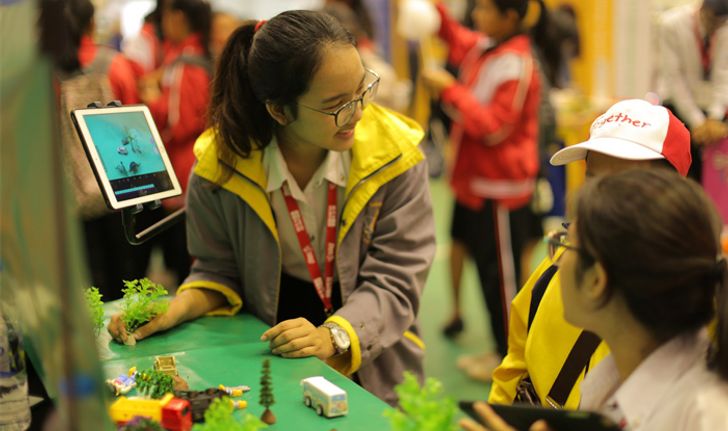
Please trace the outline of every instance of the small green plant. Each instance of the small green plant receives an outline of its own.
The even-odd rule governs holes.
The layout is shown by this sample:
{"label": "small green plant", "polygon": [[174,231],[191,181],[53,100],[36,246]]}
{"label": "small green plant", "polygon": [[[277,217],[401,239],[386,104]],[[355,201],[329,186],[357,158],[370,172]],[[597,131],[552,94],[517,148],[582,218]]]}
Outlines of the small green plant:
{"label": "small green plant", "polygon": [[98,336],[100,331],[104,326],[104,316],[103,303],[101,299],[103,295],[99,293],[98,287],[90,287],[85,290],[84,295],[86,305],[93,324],[93,328],[96,335]]}
{"label": "small green plant", "polygon": [[121,290],[124,294],[122,301],[122,311],[123,315],[122,320],[127,331],[131,333],[157,315],[166,312],[169,302],[161,297],[168,294],[167,290],[161,285],[153,282],[147,278],[137,280],[124,281],[125,288]]}
{"label": "small green plant", "polygon": [[205,420],[204,424],[195,424],[192,431],[257,431],[268,426],[252,414],[246,414],[242,421],[236,419],[233,415],[234,408],[229,397],[221,397],[213,401],[205,413]]}
{"label": "small green plant", "polygon": [[138,373],[136,377],[136,387],[138,392],[155,399],[162,398],[167,393],[173,392],[174,380],[172,376],[156,370],[148,369]]}
{"label": "small green plant", "polygon": [[391,408],[384,411],[384,416],[390,420],[391,431],[453,431],[458,429],[454,420],[457,410],[455,402],[452,398],[441,396],[442,384],[434,378],[428,378],[422,388],[413,374],[405,371],[403,382],[394,388],[399,397],[400,403],[400,409]]}

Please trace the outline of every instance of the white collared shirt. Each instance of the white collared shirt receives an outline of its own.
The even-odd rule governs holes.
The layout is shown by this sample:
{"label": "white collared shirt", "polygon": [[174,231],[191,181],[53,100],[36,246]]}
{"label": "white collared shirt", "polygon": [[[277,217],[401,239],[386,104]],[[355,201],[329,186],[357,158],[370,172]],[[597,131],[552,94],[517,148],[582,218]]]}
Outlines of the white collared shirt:
{"label": "white collared shirt", "polygon": [[283,272],[303,280],[312,281],[281,190],[284,183],[288,184],[291,194],[296,200],[302,215],[305,227],[311,241],[322,275],[324,277],[326,229],[326,209],[328,202],[328,181],[337,186],[337,219],[339,219],[345,196],[345,188],[351,164],[350,152],[341,152],[330,151],[305,188],[302,191],[289,170],[274,136],[270,144],[263,150],[263,163],[267,178],[266,190],[269,196],[279,235],[282,257]]}
{"label": "white collared shirt", "polygon": [[613,356],[609,355],[588,374],[581,385],[582,392],[580,409],[598,411],[615,421],[626,431],[670,431],[674,430],[697,431],[703,430],[707,431],[728,430],[728,382],[722,381],[717,374],[707,369],[706,354],[709,344],[707,330],[679,336],[664,344],[647,357],[621,385]]}

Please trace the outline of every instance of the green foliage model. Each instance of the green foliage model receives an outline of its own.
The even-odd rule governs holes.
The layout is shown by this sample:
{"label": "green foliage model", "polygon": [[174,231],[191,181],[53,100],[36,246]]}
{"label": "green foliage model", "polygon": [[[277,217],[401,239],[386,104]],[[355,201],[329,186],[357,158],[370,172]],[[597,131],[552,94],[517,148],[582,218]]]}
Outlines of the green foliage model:
{"label": "green foliage model", "polygon": [[139,417],[135,417],[130,421],[125,424],[118,429],[120,431],[165,431],[165,429],[157,422],[150,418]]}
{"label": "green foliage model", "polygon": [[125,288],[121,290],[124,294],[122,301],[122,311],[123,315],[122,320],[127,331],[131,333],[157,315],[165,312],[168,307],[168,301],[161,297],[168,294],[167,290],[161,285],[153,282],[147,278],[136,280],[124,281]]}
{"label": "green foliage model", "polygon": [[441,394],[442,390],[442,384],[434,378],[428,378],[421,389],[416,378],[412,373],[405,372],[403,382],[394,388],[400,399],[400,409],[391,408],[384,411],[384,416],[390,420],[391,431],[454,431],[458,429],[454,420],[457,410],[455,402],[452,398],[447,397],[443,398]]}
{"label": "green foliage model", "polygon": [[100,294],[98,288],[94,287],[90,287],[84,291],[84,296],[87,307],[93,326],[94,331],[97,336],[102,328],[104,327],[104,314],[102,298],[102,294]]}
{"label": "green foliage model", "polygon": [[162,398],[167,393],[173,392],[174,381],[172,376],[152,369],[148,369],[138,373],[136,377],[136,388],[139,393],[144,394],[152,398],[157,399]]}
{"label": "green foliage model", "polygon": [[275,403],[274,397],[272,389],[272,380],[270,374],[270,361],[267,359],[263,361],[262,368],[262,373],[260,381],[261,386],[260,393],[260,404],[267,409]]}
{"label": "green foliage model", "polygon": [[256,431],[267,427],[268,426],[259,419],[251,414],[246,414],[242,421],[236,419],[233,415],[234,410],[231,401],[229,397],[223,397],[214,400],[205,413],[205,420],[204,424],[195,424],[192,431]]}

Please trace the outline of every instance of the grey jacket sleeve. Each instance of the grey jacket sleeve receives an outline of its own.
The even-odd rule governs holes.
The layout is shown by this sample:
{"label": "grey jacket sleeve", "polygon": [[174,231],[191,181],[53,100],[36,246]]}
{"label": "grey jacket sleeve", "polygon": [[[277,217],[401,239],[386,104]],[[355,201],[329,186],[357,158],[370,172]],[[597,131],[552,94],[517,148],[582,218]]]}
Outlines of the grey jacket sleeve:
{"label": "grey jacket sleeve", "polygon": [[431,201],[429,190],[426,163],[421,162],[391,181],[383,187],[383,197],[378,219],[371,233],[371,240],[361,260],[356,287],[336,314],[349,322],[356,333],[360,348],[360,363],[356,357],[358,352],[353,352],[352,368],[356,369],[376,358],[383,350],[402,341],[404,333],[415,324],[422,292],[435,252],[435,232]]}
{"label": "grey jacket sleeve", "polygon": [[226,297],[231,307],[227,310],[218,310],[212,314],[233,314],[239,310],[242,304],[242,291],[236,261],[224,218],[225,214],[219,190],[211,183],[195,175],[191,175],[187,193],[186,222],[187,242],[190,255],[195,259],[190,274],[180,286],[180,290],[191,288],[203,288],[217,291]]}

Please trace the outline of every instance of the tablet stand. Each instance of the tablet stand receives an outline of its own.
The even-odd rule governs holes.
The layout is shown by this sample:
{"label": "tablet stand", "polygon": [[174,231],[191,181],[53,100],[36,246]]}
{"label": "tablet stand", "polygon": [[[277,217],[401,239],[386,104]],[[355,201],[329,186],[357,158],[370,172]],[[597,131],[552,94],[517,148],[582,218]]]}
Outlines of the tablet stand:
{"label": "tablet stand", "polygon": [[[140,204],[122,209],[122,223],[127,241],[133,245],[140,245],[163,232],[176,223],[184,219],[185,215],[185,208],[181,208],[139,232],[135,232],[136,228],[136,215],[140,213],[145,209],[150,210],[158,209],[161,205],[161,200],[156,200],[144,204]],[[115,100],[108,103],[106,107],[122,107],[121,101]],[[105,106],[100,102],[96,101],[86,106],[89,108],[101,108]]]}

